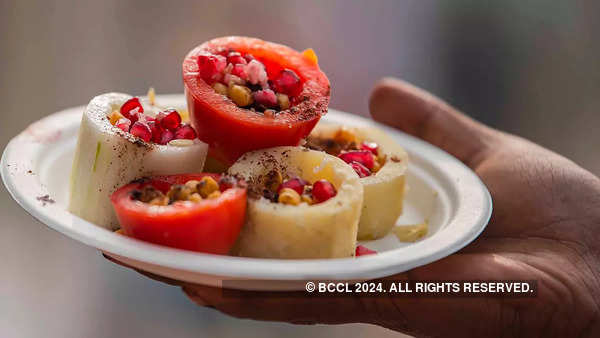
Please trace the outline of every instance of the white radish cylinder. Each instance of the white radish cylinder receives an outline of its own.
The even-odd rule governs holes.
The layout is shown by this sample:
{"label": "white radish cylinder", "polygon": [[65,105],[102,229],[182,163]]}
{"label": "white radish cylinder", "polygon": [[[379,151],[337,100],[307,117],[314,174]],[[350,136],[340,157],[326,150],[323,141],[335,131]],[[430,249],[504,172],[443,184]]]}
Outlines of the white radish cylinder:
{"label": "white radish cylinder", "polygon": [[339,129],[344,128],[355,135],[359,142],[376,142],[379,147],[379,154],[386,156],[387,160],[380,170],[370,176],[359,178],[364,188],[364,196],[361,217],[358,230],[358,240],[365,240],[377,239],[387,235],[396,223],[403,210],[403,203],[406,187],[405,177],[408,161],[408,155],[404,149],[380,129],[372,127],[350,127],[324,122],[320,122],[311,133],[309,137],[322,138],[332,138]]}
{"label": "white radish cylinder", "polygon": [[[234,254],[250,257],[295,259],[296,258],[332,258],[353,256],[356,244],[357,227],[362,203],[363,190],[358,180],[358,175],[340,159],[322,152],[314,151],[301,147],[276,147],[246,153],[229,169],[229,173],[245,179],[248,183],[250,196],[248,202],[247,220],[234,250]],[[264,186],[264,179],[271,170],[277,170],[285,177],[299,176],[312,184],[320,179],[326,179],[334,185],[337,191],[337,195],[324,202],[310,205],[303,203],[296,205],[288,205],[280,203],[274,203],[260,195]]]}
{"label": "white radish cylinder", "polygon": [[198,140],[183,142],[189,144],[184,146],[162,145],[146,142],[110,124],[108,117],[112,111],[119,110],[120,106],[132,96],[119,93],[109,93],[98,96],[91,100],[82,117],[74,159],[71,173],[69,211],[86,220],[108,229],[115,229],[119,227],[116,216],[110,202],[110,195],[118,188],[136,179],[148,176],[198,172],[202,171],[208,148],[207,144]]}

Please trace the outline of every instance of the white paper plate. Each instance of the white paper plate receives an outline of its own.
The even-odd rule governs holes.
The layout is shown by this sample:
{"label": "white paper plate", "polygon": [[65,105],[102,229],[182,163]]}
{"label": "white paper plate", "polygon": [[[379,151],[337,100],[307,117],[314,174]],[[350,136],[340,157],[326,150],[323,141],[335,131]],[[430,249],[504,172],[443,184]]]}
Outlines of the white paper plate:
{"label": "white paper plate", "polygon": [[[486,226],[492,211],[492,202],[488,191],[476,174],[455,158],[436,147],[398,131],[364,118],[330,109],[324,120],[351,125],[374,125],[385,130],[408,151],[410,158],[407,180],[410,189],[407,194],[404,213],[398,221],[398,225],[419,223],[429,220],[429,234],[417,243],[401,243],[392,235],[362,244],[380,253],[358,258],[298,260],[255,259],[195,253],[158,246],[118,235],[81,219],[66,211],[70,170],[83,105],[55,113],[32,124],[9,143],[2,156],[1,171],[3,181],[11,195],[26,211],[46,225],[76,240],[96,248],[132,266],[167,277],[214,286],[224,285],[235,288],[262,290],[301,290],[308,280],[367,280],[396,274],[431,262],[452,254],[474,240]],[[166,95],[156,98],[163,106],[185,107],[185,98],[181,95]]]}

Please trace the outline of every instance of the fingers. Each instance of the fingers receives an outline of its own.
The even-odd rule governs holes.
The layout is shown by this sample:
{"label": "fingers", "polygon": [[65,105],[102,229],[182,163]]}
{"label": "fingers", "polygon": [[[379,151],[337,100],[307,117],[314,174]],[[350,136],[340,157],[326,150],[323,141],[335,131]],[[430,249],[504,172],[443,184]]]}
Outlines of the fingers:
{"label": "fingers", "polygon": [[[198,285],[184,285],[183,289],[190,298],[199,304],[213,307],[224,313],[240,318],[248,318],[257,320],[286,322],[298,324],[314,324],[318,323],[333,324],[362,322],[381,325],[405,333],[436,336],[442,336],[451,334],[467,336],[483,336],[494,334],[506,333],[506,327],[520,328],[512,326],[516,310],[523,300],[528,298],[509,300],[498,297],[446,297],[392,296],[387,295],[367,297],[358,297],[358,293],[332,297],[317,296],[303,292],[261,292],[226,290]],[[533,278],[519,263],[495,255],[494,254],[457,254],[423,267],[412,270],[408,273],[392,276],[387,280],[402,281],[409,279],[415,281],[492,280],[523,280]]]}
{"label": "fingers", "polygon": [[[489,322],[499,309],[499,304],[494,301],[486,303],[493,308],[486,308],[481,299],[388,297],[359,297],[359,294],[346,294],[334,297],[316,296],[303,291],[293,292],[267,292],[228,290],[193,284],[185,284],[182,289],[192,300],[200,305],[209,306],[234,317],[268,321],[278,321],[299,324],[333,324],[363,322],[377,324],[408,333],[442,333],[438,329],[449,328],[446,320],[453,320],[453,323],[463,323],[463,318],[471,316],[478,319],[470,325],[480,324],[482,320]],[[414,269],[410,273],[393,276],[388,280],[400,281],[408,279],[415,280],[477,280],[483,277],[499,279],[505,275],[501,269],[495,269],[491,258],[483,259],[477,255],[455,255],[446,259],[421,268]],[[438,324],[437,328],[430,327],[432,323]],[[457,314],[462,318],[457,320]]]}
{"label": "fingers", "polygon": [[320,323],[333,324],[356,322],[365,322],[373,317],[369,313],[365,313],[364,306],[358,297],[317,297],[302,291],[294,292],[267,292],[228,290],[195,284],[183,285],[184,292],[195,302],[200,305],[207,305],[229,315],[239,318],[247,318],[257,320],[287,322],[297,324],[316,324]]}
{"label": "fingers", "polygon": [[394,127],[420,138],[441,148],[458,158],[469,166],[474,167],[481,161],[488,150],[498,143],[501,134],[494,130],[471,119],[430,94],[401,80],[390,78],[383,78],[375,87],[372,92],[369,104],[371,114],[375,120]]}

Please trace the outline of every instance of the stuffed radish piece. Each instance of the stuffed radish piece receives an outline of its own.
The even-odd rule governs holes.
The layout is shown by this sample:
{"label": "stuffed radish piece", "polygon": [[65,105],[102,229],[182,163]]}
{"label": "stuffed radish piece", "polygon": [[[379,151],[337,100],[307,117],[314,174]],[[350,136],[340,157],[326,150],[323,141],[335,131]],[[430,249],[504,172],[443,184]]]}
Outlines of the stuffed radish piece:
{"label": "stuffed radish piece", "polygon": [[364,198],[358,232],[358,240],[378,239],[386,235],[394,226],[403,209],[403,204],[405,189],[405,177],[408,161],[408,156],[405,150],[381,130],[373,127],[348,127],[330,123],[320,122],[315,128],[307,139],[306,146],[312,149],[324,151],[345,161],[360,177],[360,182],[364,188]]}
{"label": "stuffed radish piece", "polygon": [[137,180],[119,189],[111,195],[111,200],[124,234],[135,238],[153,243],[186,250],[217,254],[227,254],[237,239],[244,222],[246,207],[246,188],[244,182],[231,177],[214,174],[203,173],[199,174],[188,174],[160,176]]}
{"label": "stuffed radish piece", "polygon": [[322,115],[326,114],[330,96],[330,84],[325,74],[320,70],[315,53],[310,49],[301,53],[286,46],[254,38],[233,36],[214,39],[204,43],[193,49],[185,58],[183,64],[183,77],[186,97],[192,123],[198,132],[199,139],[209,144],[211,157],[228,167],[240,156],[249,151],[278,146],[295,146],[308,135]]}
{"label": "stuffed radish piece", "polygon": [[355,252],[357,229],[362,203],[363,189],[355,172],[340,159],[322,152],[314,151],[301,147],[276,147],[244,154],[229,170],[229,174],[242,178],[248,183],[249,194],[247,220],[233,252],[238,255],[250,257],[295,259],[306,258],[332,258],[353,256]]}
{"label": "stuffed radish piece", "polygon": [[122,93],[108,93],[94,98],[89,104],[82,117],[71,174],[69,211],[86,220],[109,229],[118,229],[118,223],[109,198],[111,194],[119,187],[141,177],[155,175],[163,175],[202,171],[208,147],[205,143],[198,140],[194,130],[190,125],[182,124],[177,111],[173,109],[161,110],[149,104],[144,104],[138,99]]}

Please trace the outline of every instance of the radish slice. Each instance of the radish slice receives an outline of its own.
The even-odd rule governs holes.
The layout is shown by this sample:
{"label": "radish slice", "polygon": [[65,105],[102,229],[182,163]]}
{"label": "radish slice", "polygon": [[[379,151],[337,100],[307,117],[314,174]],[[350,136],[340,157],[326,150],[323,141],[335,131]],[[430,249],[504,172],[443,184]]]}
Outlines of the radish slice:
{"label": "radish slice", "polygon": [[[340,159],[322,152],[309,150],[302,147],[277,147],[246,153],[229,169],[229,173],[248,181],[249,196],[246,222],[233,253],[248,257],[297,259],[304,258],[333,258],[355,256],[357,228],[362,205],[363,189],[354,170]],[[337,191],[336,195],[318,204],[301,203],[297,205],[275,203],[263,197],[262,192],[272,170],[280,171],[284,178],[299,177],[311,183],[324,179],[331,183]]]}
{"label": "radish slice", "polygon": [[71,174],[69,211],[86,220],[108,229],[119,228],[109,197],[116,189],[136,179],[147,176],[201,172],[203,167],[208,148],[207,144],[196,139],[185,142],[171,142],[165,145],[147,142],[111,124],[107,116],[119,108],[132,96],[119,93],[109,93],[98,96],[91,100],[82,117]]}
{"label": "radish slice", "polygon": [[[372,153],[376,152],[387,159],[378,171],[371,174],[363,162],[349,162],[349,166],[353,167],[360,177],[360,181],[364,188],[364,199],[358,233],[358,240],[370,240],[380,238],[388,234],[395,225],[398,218],[402,213],[404,196],[406,188],[405,177],[408,161],[408,156],[405,150],[381,130],[373,127],[350,127],[324,122],[320,122],[312,131],[308,138],[330,139],[342,128],[353,135],[362,146]],[[352,161],[356,158],[360,159],[358,155],[367,152],[363,150],[345,153],[340,155],[348,161]]]}

